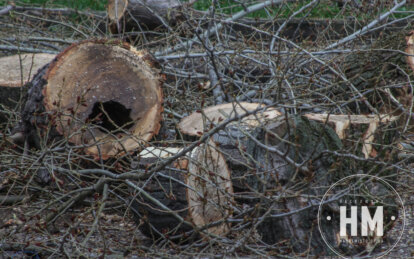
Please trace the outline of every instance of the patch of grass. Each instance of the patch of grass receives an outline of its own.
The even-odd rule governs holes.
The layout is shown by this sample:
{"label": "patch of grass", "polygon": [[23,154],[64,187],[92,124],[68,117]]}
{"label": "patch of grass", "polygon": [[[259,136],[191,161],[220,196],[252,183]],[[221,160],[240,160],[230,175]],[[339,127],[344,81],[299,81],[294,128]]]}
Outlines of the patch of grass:
{"label": "patch of grass", "polygon": [[[101,10],[101,11],[105,10],[106,5],[107,1],[105,0],[20,0],[14,2],[18,5],[26,4],[24,5],[34,5],[48,7],[66,7],[75,9],[80,10],[88,9],[97,10]],[[4,3],[0,5],[4,5],[9,1],[6,1],[0,0],[0,3],[4,1]]]}
{"label": "patch of grass", "polygon": [[[323,0],[295,17],[300,18],[305,16],[312,18],[336,18],[338,19],[350,17],[354,17],[358,15],[357,19],[373,19],[379,13],[385,12],[389,9],[377,10],[376,11],[368,9],[368,12],[363,11],[351,6],[344,8],[339,7],[337,3],[333,1]],[[291,3],[285,3],[281,5],[277,5],[268,7],[250,14],[248,17],[255,18],[287,18],[302,7],[310,2],[310,0]],[[228,14],[233,14],[243,10],[244,7],[240,4],[244,0],[217,0],[216,12]],[[213,0],[200,0],[193,4],[193,7],[198,10],[207,10],[212,4]],[[414,11],[414,5],[408,5],[399,9],[399,11]],[[394,15],[395,18],[402,18],[411,14],[405,13],[399,13]],[[259,2],[254,2],[250,1],[244,5],[249,6]]]}
{"label": "patch of grass", "polygon": [[[249,15],[249,17],[256,18],[285,18],[289,17],[292,13],[298,10],[308,3],[310,1],[300,1],[302,2],[291,3],[287,3],[280,5],[276,5],[268,7],[262,10],[257,11]],[[303,17],[305,14],[309,17],[318,17],[331,18],[337,16],[341,11],[337,4],[333,2],[325,2],[314,6],[314,8],[310,8],[296,17]],[[239,1],[229,0],[218,0],[216,8],[222,13],[229,14],[233,14],[237,12],[242,11],[244,7],[240,3]],[[192,6],[196,9],[201,10],[207,10],[211,5],[213,0],[202,0],[197,2]],[[245,4],[248,6],[255,3]]]}
{"label": "patch of grass", "polygon": [[[357,14],[359,19],[373,19],[379,12],[365,13],[352,7],[344,8],[340,8],[334,1],[322,0],[317,5],[312,8],[310,8],[297,16],[299,18],[305,16],[312,18],[339,18],[353,17]],[[105,10],[107,0],[17,0],[15,4],[25,4],[49,7],[67,7],[81,10],[85,9],[100,10]],[[309,0],[292,3],[286,3],[279,5],[271,6],[262,10],[257,11],[249,15],[250,18],[287,18],[294,12],[298,10],[311,1]],[[258,1],[232,0],[217,0],[217,4],[216,9],[218,13],[233,14],[243,10],[244,8],[242,4],[243,2],[246,7],[259,2]],[[194,9],[206,11],[212,4],[213,0],[199,0],[193,4]],[[407,5],[406,7],[402,7],[399,11],[414,11],[414,5]],[[408,16],[408,13],[399,13],[394,15],[395,18],[402,18]],[[0,0],[0,5],[3,5],[7,4],[8,0]],[[385,9],[380,11],[385,13]]]}

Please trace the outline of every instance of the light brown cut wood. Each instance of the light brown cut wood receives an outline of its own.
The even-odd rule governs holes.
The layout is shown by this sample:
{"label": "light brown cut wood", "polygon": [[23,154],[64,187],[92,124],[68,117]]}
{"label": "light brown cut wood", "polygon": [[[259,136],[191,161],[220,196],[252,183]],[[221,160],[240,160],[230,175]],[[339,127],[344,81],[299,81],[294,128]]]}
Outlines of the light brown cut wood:
{"label": "light brown cut wood", "polygon": [[[213,222],[227,218],[231,215],[230,205],[233,200],[232,196],[233,192],[231,177],[231,172],[228,167],[224,158],[215,143],[212,140],[207,143],[199,146],[191,153],[188,169],[189,173],[186,179],[186,184],[193,188],[186,188],[187,195],[187,199],[189,203],[189,213],[193,222],[196,226],[201,227]],[[229,226],[226,222],[210,228],[206,231],[218,235],[225,235],[229,230]]]}
{"label": "light brown cut wood", "polygon": [[0,86],[13,87],[20,87],[26,83],[32,80],[34,76],[40,68],[49,63],[54,59],[56,55],[52,54],[42,53],[26,53],[28,54],[15,55],[3,57],[0,58]]}
{"label": "light brown cut wood", "polygon": [[168,158],[176,154],[182,150],[182,148],[174,147],[147,147],[140,152],[139,155],[140,158],[164,158],[162,159]]}
{"label": "light brown cut wood", "polygon": [[363,146],[362,151],[366,159],[373,155],[373,149],[372,144],[374,140],[374,135],[379,123],[387,123],[398,120],[398,117],[385,114],[373,115],[343,115],[321,114],[316,114],[312,113],[304,115],[309,119],[319,121],[324,123],[329,122],[334,123],[335,127],[335,131],[340,139],[345,139],[346,135],[344,130],[348,129],[351,124],[370,124],[363,136]]}
{"label": "light brown cut wood", "polygon": [[[241,103],[227,103],[208,107],[199,112],[195,112],[181,120],[178,126],[179,130],[186,135],[195,136],[201,136],[203,132],[207,131],[214,125],[220,124],[222,122],[227,119],[233,118],[235,116],[244,114],[247,112],[253,111],[261,107],[263,104],[255,103],[239,102]],[[271,108],[261,112],[257,112],[256,116],[254,115],[250,115],[242,119],[241,124],[243,126],[253,128],[283,114],[273,108]]]}
{"label": "light brown cut wood", "polygon": [[[65,137],[72,143],[76,145],[86,145],[85,151],[96,158],[101,157],[105,159],[137,150],[159,132],[163,100],[159,70],[155,67],[156,61],[144,50],[138,50],[126,43],[115,40],[88,40],[71,46],[57,56],[43,76],[37,76],[33,86],[32,95],[37,91],[42,92],[44,109],[57,132]],[[39,125],[32,125],[32,121],[40,122],[42,120],[30,118],[40,113],[32,108],[37,102],[36,96],[30,96],[25,108],[27,110],[23,117],[27,127],[39,128]]]}
{"label": "light brown cut wood", "polygon": [[410,66],[413,71],[414,71],[414,31],[413,31],[410,33],[412,34],[407,37],[406,36],[407,45],[406,52],[410,55],[407,55],[407,62]]}

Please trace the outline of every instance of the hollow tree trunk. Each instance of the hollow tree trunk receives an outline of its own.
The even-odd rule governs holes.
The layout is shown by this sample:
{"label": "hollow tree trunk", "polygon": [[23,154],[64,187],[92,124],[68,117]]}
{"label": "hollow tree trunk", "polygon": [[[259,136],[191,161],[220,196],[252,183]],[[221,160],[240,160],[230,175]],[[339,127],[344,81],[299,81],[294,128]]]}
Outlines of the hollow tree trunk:
{"label": "hollow tree trunk", "polygon": [[58,136],[66,138],[69,142],[79,146],[85,145],[84,150],[87,154],[105,159],[134,151],[142,146],[159,131],[162,108],[162,102],[161,81],[153,59],[146,51],[138,51],[128,44],[119,41],[107,40],[90,40],[72,45],[57,56],[49,65],[42,68],[28,85],[29,89],[26,104],[22,111],[23,131],[30,146],[39,147],[41,141],[46,141]]}
{"label": "hollow tree trunk", "polygon": [[127,31],[131,31],[131,28],[139,28],[139,26],[143,26],[145,28],[154,28],[163,24],[160,18],[162,18],[167,23],[171,23],[175,22],[178,8],[182,6],[182,2],[175,0],[109,0],[107,7],[108,16],[110,21],[109,28],[112,33]]}
{"label": "hollow tree trunk", "polygon": [[7,108],[12,110],[16,108],[19,101],[20,101],[27,89],[24,85],[28,82],[32,80],[37,71],[52,60],[56,56],[51,54],[41,53],[38,54],[32,53],[18,55],[8,56],[0,58],[0,105],[4,105],[0,109],[3,112],[0,115],[0,120],[3,121],[6,117],[4,113]]}

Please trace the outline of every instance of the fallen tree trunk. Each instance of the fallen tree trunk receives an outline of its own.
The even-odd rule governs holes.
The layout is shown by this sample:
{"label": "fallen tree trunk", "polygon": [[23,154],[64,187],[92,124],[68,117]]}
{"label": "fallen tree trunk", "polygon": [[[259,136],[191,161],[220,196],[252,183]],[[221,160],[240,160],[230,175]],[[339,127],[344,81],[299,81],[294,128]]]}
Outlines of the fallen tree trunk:
{"label": "fallen tree trunk", "polygon": [[134,151],[143,145],[159,131],[162,108],[162,101],[161,80],[154,61],[146,51],[138,51],[128,44],[115,40],[90,40],[74,44],[59,54],[53,62],[41,69],[29,84],[27,101],[22,112],[23,130],[29,146],[40,148],[40,142],[63,136],[69,142],[79,146],[84,146],[84,152],[96,158],[101,158],[105,159]]}
{"label": "fallen tree trunk", "polygon": [[126,31],[130,31],[134,28],[139,28],[139,26],[143,26],[145,28],[154,28],[163,25],[163,21],[168,24],[176,21],[177,11],[183,4],[177,0],[108,0],[107,11],[110,22],[109,25],[109,30],[113,33],[120,33]]}

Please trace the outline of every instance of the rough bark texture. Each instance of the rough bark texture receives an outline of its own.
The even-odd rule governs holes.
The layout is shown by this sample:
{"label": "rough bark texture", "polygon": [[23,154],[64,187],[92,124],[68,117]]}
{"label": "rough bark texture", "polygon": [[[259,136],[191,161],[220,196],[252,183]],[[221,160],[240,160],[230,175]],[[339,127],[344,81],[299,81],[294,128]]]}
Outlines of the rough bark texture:
{"label": "rough bark texture", "polygon": [[[278,135],[282,139],[298,144],[295,146],[281,141],[265,132],[264,128],[257,128],[250,134],[262,143],[275,148],[297,163],[308,161],[304,166],[312,168],[312,172],[299,171],[284,158],[260,147],[254,142],[245,137],[234,128],[231,134],[223,133],[216,137],[216,141],[221,142],[220,148],[223,152],[232,171],[232,180],[235,193],[240,194],[236,200],[240,204],[254,208],[252,216],[261,217],[272,207],[271,211],[268,216],[294,211],[310,205],[317,205],[318,201],[295,196],[288,198],[283,196],[290,196],[281,192],[284,188],[288,188],[296,183],[301,183],[300,188],[302,195],[323,195],[323,193],[314,193],[312,186],[319,185],[331,185],[340,175],[327,173],[335,160],[332,156],[320,155],[324,149],[335,150],[340,149],[342,145],[340,140],[331,128],[299,116],[290,119],[288,124],[283,116],[273,123],[265,127],[267,130]],[[264,242],[271,244],[290,240],[292,247],[297,251],[305,251],[310,243],[317,248],[323,248],[323,242],[319,237],[316,222],[317,206],[295,214],[280,218],[266,218],[256,229]],[[312,240],[309,240],[312,232]],[[229,134],[233,139],[228,138]]]}
{"label": "rough bark texture", "polygon": [[[344,158],[339,158],[323,152],[327,150],[338,151],[343,148],[342,142],[331,127],[315,121],[311,121],[301,116],[289,116],[288,124],[285,117],[281,116],[268,125],[259,127],[249,133],[260,142],[279,151],[279,154],[261,147],[253,140],[248,138],[236,128],[228,128],[214,137],[226,159],[228,164],[232,171],[232,181],[237,204],[242,207],[251,209],[251,218],[266,218],[257,225],[257,231],[263,241],[269,244],[277,244],[289,246],[297,252],[304,252],[311,248],[311,254],[329,255],[330,251],[322,239],[318,229],[317,216],[320,199],[331,185],[344,177],[360,172],[385,175],[390,171],[379,166]],[[337,242],[338,229],[321,226],[331,244]],[[352,251],[362,251],[367,247],[350,246],[345,249]],[[290,160],[303,166],[300,170],[287,161]],[[278,215],[304,209],[304,210],[282,217]],[[381,154],[381,159],[388,157],[384,150]],[[330,213],[338,213],[334,205]]]}
{"label": "rough bark texture", "polygon": [[[96,157],[100,156],[104,159],[136,150],[158,132],[160,125],[162,106],[161,80],[150,56],[144,51],[138,51],[124,42],[105,40],[87,41],[72,45],[56,57],[52,63],[40,70],[29,85],[29,90],[26,104],[22,112],[23,127],[25,135],[32,146],[39,147],[39,142],[48,134],[47,140],[57,134],[66,137],[68,141],[77,145],[87,144],[92,146],[85,148],[85,152]],[[50,123],[52,127],[50,136],[48,129]]]}
{"label": "rough bark texture", "polygon": [[[145,235],[155,240],[163,236],[168,237],[179,235],[189,231],[193,229],[192,226],[181,222],[174,216],[158,206],[149,201],[146,197],[138,193],[133,199],[130,207],[135,219],[140,227],[141,232]],[[144,190],[150,194],[155,199],[159,201],[165,206],[176,213],[183,218],[186,219],[188,214],[188,204],[186,196],[186,188],[183,186],[185,182],[184,175],[182,172],[178,172],[171,170],[165,170],[153,178],[153,180],[146,184]],[[178,238],[178,241],[185,242],[198,237],[198,233],[195,233],[194,236],[183,236]]]}
{"label": "rough bark texture", "polygon": [[139,29],[139,25],[145,28],[156,28],[164,23],[159,19],[161,18],[168,24],[176,21],[177,9],[182,5],[180,1],[174,0],[109,0],[107,7],[108,16],[110,21],[109,28],[112,33],[135,30],[134,29]]}
{"label": "rough bark texture", "polygon": [[0,122],[1,122],[7,121],[7,110],[13,110],[17,108],[23,94],[28,89],[25,87],[14,87],[0,86]]}

